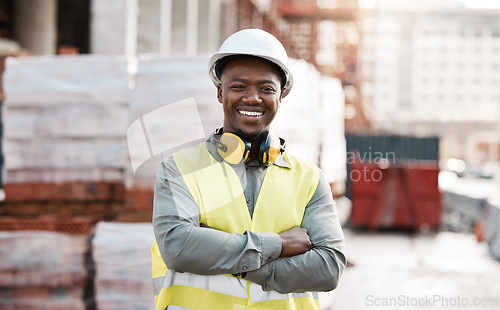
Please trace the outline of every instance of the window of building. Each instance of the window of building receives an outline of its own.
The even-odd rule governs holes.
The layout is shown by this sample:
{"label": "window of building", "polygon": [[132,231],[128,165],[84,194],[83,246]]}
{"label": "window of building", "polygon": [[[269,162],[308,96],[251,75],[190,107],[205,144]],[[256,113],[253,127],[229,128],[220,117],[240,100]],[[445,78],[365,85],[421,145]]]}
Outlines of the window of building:
{"label": "window of building", "polygon": [[90,53],[89,42],[89,37],[90,33],[89,29],[90,11],[90,0],[58,0],[58,5],[57,30],[58,28],[57,45],[59,52],[62,47],[69,47],[80,53]]}
{"label": "window of building", "polygon": [[0,1],[0,37],[11,39],[12,39],[13,36],[12,29],[13,22],[12,24],[12,2],[10,1]]}

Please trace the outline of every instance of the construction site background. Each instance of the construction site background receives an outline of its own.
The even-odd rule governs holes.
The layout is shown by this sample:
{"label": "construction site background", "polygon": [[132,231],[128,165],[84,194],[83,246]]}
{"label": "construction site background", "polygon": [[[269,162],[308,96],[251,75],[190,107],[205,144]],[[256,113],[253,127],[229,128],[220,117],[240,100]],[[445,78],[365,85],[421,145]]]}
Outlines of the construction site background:
{"label": "construction site background", "polygon": [[[272,127],[287,140],[287,150],[319,165],[330,183],[346,234],[350,264],[337,291],[321,294],[323,309],[367,309],[407,297],[399,309],[430,295],[456,301],[454,293],[471,302],[476,298],[489,303],[483,309],[499,309],[496,279],[500,269],[500,215],[499,192],[500,130],[500,90],[497,86],[500,67],[500,9],[470,8],[463,1],[249,0],[0,0],[0,21],[2,156],[0,219],[0,309],[153,309],[149,248],[154,240],[151,224],[154,178],[161,159],[180,148],[199,143],[222,122],[222,112],[207,74],[208,59],[226,37],[241,28],[262,28],[280,38],[288,52],[295,84]],[[463,258],[454,266],[445,265],[459,255]],[[485,269],[465,269],[480,262]],[[466,247],[468,256],[457,250]]]}

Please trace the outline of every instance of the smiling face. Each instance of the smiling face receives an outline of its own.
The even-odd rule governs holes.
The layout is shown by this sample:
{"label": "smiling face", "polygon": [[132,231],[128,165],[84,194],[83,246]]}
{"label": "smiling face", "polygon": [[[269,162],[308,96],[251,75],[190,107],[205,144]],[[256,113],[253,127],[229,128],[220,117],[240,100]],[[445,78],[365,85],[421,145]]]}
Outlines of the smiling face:
{"label": "smiling face", "polygon": [[281,76],[278,70],[268,61],[255,57],[244,57],[231,60],[227,63],[222,72],[221,77],[221,84],[217,85],[218,99],[223,106],[224,116],[223,132],[233,132],[249,140],[252,140],[260,136],[264,131],[269,130],[270,125],[277,113],[279,105],[281,101]]}

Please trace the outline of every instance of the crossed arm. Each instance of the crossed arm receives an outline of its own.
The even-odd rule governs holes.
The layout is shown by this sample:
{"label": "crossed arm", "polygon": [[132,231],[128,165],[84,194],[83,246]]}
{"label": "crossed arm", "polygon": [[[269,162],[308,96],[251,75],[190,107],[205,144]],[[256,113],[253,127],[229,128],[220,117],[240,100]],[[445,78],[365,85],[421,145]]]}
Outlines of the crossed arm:
{"label": "crossed arm", "polygon": [[343,252],[343,236],[328,185],[321,179],[317,189],[306,209],[301,227],[295,227],[279,234],[273,233],[258,233],[247,231],[243,234],[232,234],[201,226],[199,222],[199,209],[188,190],[172,159],[163,162],[157,176],[154,201],[153,222],[156,239],[161,253],[167,267],[178,272],[187,272],[204,275],[246,273],[246,279],[261,285],[264,290],[275,290],[282,293],[310,291],[327,291],[335,288],[346,262]]}

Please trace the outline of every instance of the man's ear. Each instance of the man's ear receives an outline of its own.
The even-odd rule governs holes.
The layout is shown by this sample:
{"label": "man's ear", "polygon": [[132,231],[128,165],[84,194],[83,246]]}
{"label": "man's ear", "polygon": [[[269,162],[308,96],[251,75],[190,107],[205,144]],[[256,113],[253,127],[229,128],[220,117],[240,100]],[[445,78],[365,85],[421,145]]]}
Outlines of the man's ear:
{"label": "man's ear", "polygon": [[217,83],[217,98],[220,103],[222,103],[222,86],[220,82],[218,85]]}

